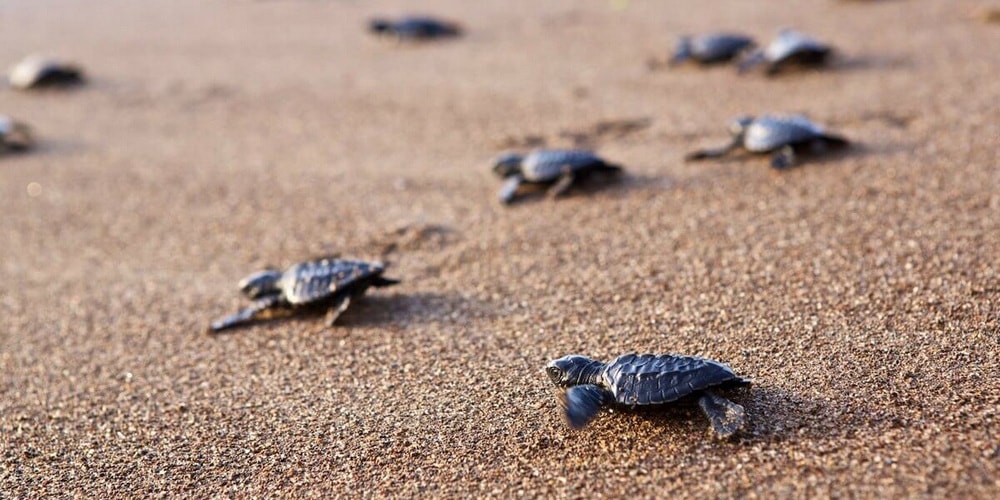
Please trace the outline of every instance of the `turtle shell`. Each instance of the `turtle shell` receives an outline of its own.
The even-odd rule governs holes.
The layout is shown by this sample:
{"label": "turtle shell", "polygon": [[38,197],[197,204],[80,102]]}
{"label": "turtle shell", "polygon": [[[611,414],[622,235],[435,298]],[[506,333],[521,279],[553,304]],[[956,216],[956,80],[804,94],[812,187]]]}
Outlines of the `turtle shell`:
{"label": "turtle shell", "polygon": [[29,148],[33,141],[29,127],[6,116],[0,114],[0,152],[5,150],[16,151],[22,151]]}
{"label": "turtle shell", "polygon": [[338,292],[348,289],[362,281],[381,275],[385,269],[384,264],[377,262],[370,262],[355,260],[345,260],[329,258],[324,258],[293,265],[285,271],[279,282],[279,287],[283,292],[287,301],[294,306],[313,304],[329,298]]}
{"label": "turtle shell", "polygon": [[28,89],[41,87],[75,85],[83,82],[83,76],[81,70],[74,66],[36,56],[30,56],[13,67],[9,75],[9,81],[11,86],[18,89]]}
{"label": "turtle shell", "polygon": [[733,58],[741,51],[755,44],[752,39],[743,35],[722,33],[700,36],[693,38],[690,43],[690,50],[692,55],[698,60],[704,62],[720,62],[729,60]]}
{"label": "turtle shell", "polygon": [[787,145],[793,145],[809,141],[818,138],[823,137],[825,132],[823,128],[800,115],[765,115],[756,118],[744,129],[743,145],[746,150],[753,152],[765,152],[772,151]]}
{"label": "turtle shell", "polygon": [[522,175],[526,181],[539,183],[555,181],[561,176],[565,168],[569,168],[572,172],[577,173],[605,165],[604,161],[592,152],[584,150],[536,150],[527,155],[522,162]]}
{"label": "turtle shell", "polygon": [[428,38],[454,35],[458,34],[458,28],[453,24],[435,19],[426,17],[409,17],[398,20],[393,26],[393,32],[402,37],[421,38]]}
{"label": "turtle shell", "polygon": [[703,390],[722,385],[747,383],[744,379],[740,378],[727,366],[712,360],[697,357],[666,354],[659,355],[649,354],[627,354],[618,357],[607,365],[603,374],[604,381],[607,387],[614,395],[616,402],[625,405],[646,405],[668,403]]}
{"label": "turtle shell", "polygon": [[793,30],[783,30],[778,35],[766,48],[764,52],[765,57],[768,61],[775,62],[781,61],[797,55],[809,53],[824,54],[830,52],[830,47],[817,41],[809,36]]}

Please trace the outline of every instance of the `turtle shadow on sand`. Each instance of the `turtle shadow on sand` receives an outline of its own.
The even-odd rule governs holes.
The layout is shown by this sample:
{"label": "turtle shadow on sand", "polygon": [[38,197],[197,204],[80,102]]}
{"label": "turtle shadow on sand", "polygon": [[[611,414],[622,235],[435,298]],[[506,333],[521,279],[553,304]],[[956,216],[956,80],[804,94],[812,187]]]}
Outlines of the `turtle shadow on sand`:
{"label": "turtle shadow on sand", "polygon": [[[802,439],[823,439],[872,426],[862,413],[852,413],[846,409],[852,406],[842,402],[817,399],[797,395],[781,389],[753,384],[748,387],[732,389],[726,392],[726,397],[744,408],[747,420],[746,426],[728,440],[740,442],[771,442],[794,441]],[[711,428],[697,402],[697,397],[689,396],[668,405],[640,406],[629,408],[615,407],[610,410],[616,418],[599,419],[591,425],[591,432],[606,426],[610,429],[647,425],[653,428],[653,435],[648,435],[649,429],[643,430],[647,438],[654,438],[658,435],[678,435],[682,433],[690,433],[707,438],[720,439],[711,432]]]}
{"label": "turtle shadow on sand", "polygon": [[750,397],[739,402],[745,406],[749,423],[742,437],[750,441],[794,441],[802,439],[823,439],[872,426],[869,420],[860,412],[850,410],[855,406],[843,401],[829,400],[807,397],[778,388],[763,386],[756,386],[751,389]]}
{"label": "turtle shadow on sand", "polygon": [[468,313],[479,316],[478,311],[489,310],[479,300],[448,294],[420,292],[414,293],[382,292],[375,294],[367,294],[356,301],[338,317],[337,322],[334,326],[327,326],[323,320],[328,310],[323,307],[309,308],[286,314],[279,313],[270,317],[262,317],[239,327],[216,332],[217,336],[246,333],[252,329],[266,325],[283,326],[294,325],[293,330],[307,330],[317,332],[326,332],[337,335],[350,335],[351,328],[400,326],[436,322],[462,321]]}
{"label": "turtle shadow on sand", "polygon": [[753,397],[755,389],[752,385],[748,387],[731,388],[724,391],[725,398],[744,407],[747,417],[747,425],[733,436],[721,437],[712,431],[712,427],[704,412],[699,406],[699,395],[689,395],[671,403],[659,405],[615,406],[607,408],[605,417],[611,416],[615,418],[601,418],[590,424],[589,428],[580,432],[593,432],[604,426],[615,426],[608,428],[631,427],[638,425],[648,425],[655,429],[653,437],[660,434],[679,435],[683,433],[692,433],[703,437],[722,441],[744,439],[752,433],[754,416],[747,404]]}
{"label": "turtle shadow on sand", "polygon": [[799,154],[800,158],[793,164],[779,168],[775,168],[768,165],[768,155],[743,151],[734,152],[726,156],[713,159],[713,163],[728,165],[743,165],[748,166],[767,165],[767,169],[778,173],[819,166],[833,165],[847,159],[854,159],[867,156],[873,152],[862,143],[851,139],[847,147],[836,148],[813,153],[807,152]]}
{"label": "turtle shadow on sand", "polygon": [[576,180],[572,187],[565,192],[553,197],[548,193],[549,185],[543,184],[523,184],[519,189],[518,195],[506,204],[507,206],[532,205],[536,202],[543,201],[547,199],[557,201],[614,192],[618,190],[629,189],[631,175],[625,172],[613,173],[597,172]]}
{"label": "turtle shadow on sand", "polygon": [[825,69],[828,71],[861,71],[895,69],[904,69],[912,67],[912,59],[907,57],[900,56],[878,55],[841,55],[838,57],[834,57],[828,64]]}
{"label": "turtle shadow on sand", "polygon": [[343,326],[365,326],[426,324],[436,322],[450,323],[451,322],[467,322],[470,316],[481,317],[484,312],[492,310],[481,299],[461,296],[453,293],[420,292],[412,293],[395,293],[367,296],[359,302],[356,309],[344,314]]}

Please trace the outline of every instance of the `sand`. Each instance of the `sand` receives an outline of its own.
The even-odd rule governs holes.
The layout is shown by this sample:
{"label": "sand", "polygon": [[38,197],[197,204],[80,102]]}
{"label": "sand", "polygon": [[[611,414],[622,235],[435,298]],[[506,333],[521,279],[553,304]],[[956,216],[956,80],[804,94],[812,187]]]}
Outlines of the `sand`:
{"label": "sand", "polygon": [[[413,47],[379,43],[361,29],[369,15],[412,11],[403,1],[6,0],[0,6],[0,61],[4,66],[36,51],[78,61],[91,75],[91,85],[74,92],[27,94],[0,87],[0,112],[31,122],[43,141],[33,154],[0,158],[0,451],[0,497],[34,497],[58,492],[82,496],[308,496],[811,497],[815,496],[996,498],[1000,493],[1000,168],[1000,30],[972,16],[985,3],[973,0],[717,2],[433,0],[418,9],[464,22],[469,35],[457,41]],[[542,366],[568,352],[606,359],[628,351],[685,353],[719,359],[756,384],[736,397],[752,418],[744,436],[729,442],[714,441],[696,407],[604,414],[582,432],[568,430]],[[323,253],[388,260],[403,285],[370,293],[327,331],[320,316],[265,323],[217,337],[203,333],[209,321],[242,306],[235,281],[266,264],[282,266]],[[649,70],[647,61],[665,58],[677,34],[736,29],[766,40],[781,26],[793,26],[835,44],[841,52],[832,69],[780,78],[738,77],[730,68]],[[509,208],[499,207],[489,161],[504,149],[527,144],[585,145],[628,168],[622,182],[552,201],[536,196]],[[800,111],[859,143],[852,151],[777,173],[762,157],[684,164],[685,151],[726,142],[726,123],[734,114]]]}

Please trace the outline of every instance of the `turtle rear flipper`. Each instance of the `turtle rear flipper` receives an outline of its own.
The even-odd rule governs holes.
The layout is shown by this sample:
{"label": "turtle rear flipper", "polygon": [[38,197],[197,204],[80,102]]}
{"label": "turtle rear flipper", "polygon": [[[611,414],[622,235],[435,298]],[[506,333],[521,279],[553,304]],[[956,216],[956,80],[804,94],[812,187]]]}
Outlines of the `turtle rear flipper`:
{"label": "turtle rear flipper", "polygon": [[845,138],[840,136],[829,134],[824,134],[820,139],[824,145],[826,147],[830,149],[836,149],[848,147],[851,143]]}
{"label": "turtle rear flipper", "polygon": [[789,145],[785,145],[773,153],[771,159],[771,164],[772,168],[780,170],[794,166],[796,159],[795,147]]}
{"label": "turtle rear flipper", "polygon": [[575,180],[575,176],[571,167],[569,166],[565,166],[561,175],[558,179],[547,191],[547,196],[551,198],[555,198],[564,194],[571,186]]}
{"label": "turtle rear flipper", "polygon": [[596,167],[596,171],[608,174],[621,174],[624,170],[622,166],[617,164],[607,163],[602,163],[600,166]]}
{"label": "turtle rear flipper", "polygon": [[326,314],[325,323],[327,327],[333,327],[337,320],[341,315],[341,314],[347,310],[351,302],[351,296],[346,294],[342,296],[331,305]]}
{"label": "turtle rear flipper", "polygon": [[381,276],[378,276],[371,279],[371,286],[378,288],[390,286],[395,285],[401,283],[401,280],[394,279],[390,278],[386,278]]}
{"label": "turtle rear flipper", "polygon": [[605,390],[595,385],[579,385],[567,389],[561,400],[561,402],[565,409],[565,416],[568,423],[575,429],[580,429],[586,426],[596,415],[607,399]]}
{"label": "turtle rear flipper", "polygon": [[699,406],[709,419],[712,427],[717,436],[724,439],[732,436],[741,429],[745,424],[745,411],[743,407],[725,398],[716,395],[706,390],[701,396],[698,401]]}

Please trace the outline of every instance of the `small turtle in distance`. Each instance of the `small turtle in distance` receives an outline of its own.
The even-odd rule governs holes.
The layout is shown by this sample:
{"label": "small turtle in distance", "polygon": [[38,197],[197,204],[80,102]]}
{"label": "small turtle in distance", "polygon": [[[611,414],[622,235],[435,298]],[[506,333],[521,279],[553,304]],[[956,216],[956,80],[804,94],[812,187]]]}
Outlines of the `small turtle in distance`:
{"label": "small turtle in distance", "polygon": [[764,115],[757,117],[745,116],[733,120],[730,125],[730,130],[733,137],[730,143],[722,147],[700,150],[690,153],[685,158],[688,162],[723,156],[736,149],[741,148],[752,153],[768,153],[772,155],[771,166],[777,169],[781,169],[793,166],[796,162],[796,155],[815,154],[846,147],[850,144],[846,139],[826,132],[824,128],[812,122],[802,115]]}
{"label": "small turtle in distance", "polygon": [[745,426],[745,412],[742,406],[715,394],[713,390],[750,385],[750,381],[737,376],[728,366],[715,361],[698,357],[669,354],[625,354],[605,363],[579,355],[569,355],[553,361],[545,367],[551,381],[558,387],[567,389],[562,399],[567,422],[576,430],[585,427],[597,414],[602,407],[613,405],[631,407],[671,403],[689,397],[697,398],[698,405],[709,419],[716,435],[721,438],[731,437]]}
{"label": "small turtle in distance", "polygon": [[676,66],[686,61],[690,60],[703,65],[708,65],[729,62],[745,51],[753,47],[755,43],[753,39],[745,35],[726,33],[715,33],[701,36],[681,36],[675,53],[669,62],[669,66]]}
{"label": "small turtle in distance", "polygon": [[30,148],[33,144],[33,138],[30,128],[25,124],[0,114],[0,154],[7,152],[23,152]]}
{"label": "small turtle in distance", "polygon": [[609,163],[592,152],[584,150],[541,149],[533,151],[526,155],[515,153],[508,153],[498,158],[493,168],[494,173],[506,180],[499,193],[499,200],[505,204],[512,202],[519,187],[523,184],[549,185],[547,193],[550,197],[556,197],[566,192],[574,182],[585,179],[596,173],[618,174],[623,170],[620,166]]}
{"label": "small turtle in distance", "polygon": [[286,316],[302,310],[327,310],[326,325],[330,328],[350,304],[352,299],[363,295],[369,287],[387,287],[400,281],[383,277],[386,267],[383,263],[340,259],[327,257],[296,264],[283,271],[268,269],[251,274],[239,282],[239,287],[242,293],[254,301],[252,305],[234,314],[211,323],[211,332],[218,332],[266,317]]}
{"label": "small turtle in distance", "polygon": [[9,75],[9,83],[14,89],[24,90],[48,88],[64,88],[79,85],[85,82],[82,70],[77,66],[38,56],[29,56],[13,67]]}
{"label": "small turtle in distance", "polygon": [[745,57],[740,63],[738,69],[740,73],[745,73],[760,65],[765,64],[765,74],[774,75],[787,69],[794,68],[816,67],[825,65],[833,51],[831,47],[797,31],[786,29],[780,31],[775,39],[765,47],[756,49]]}
{"label": "small turtle in distance", "polygon": [[376,18],[369,21],[369,31],[379,35],[394,37],[399,41],[420,41],[441,38],[455,37],[461,35],[462,31],[458,24],[422,16],[409,16],[394,20],[382,18]]}

